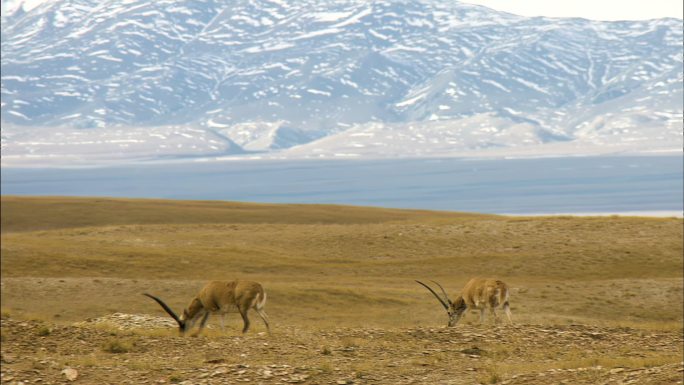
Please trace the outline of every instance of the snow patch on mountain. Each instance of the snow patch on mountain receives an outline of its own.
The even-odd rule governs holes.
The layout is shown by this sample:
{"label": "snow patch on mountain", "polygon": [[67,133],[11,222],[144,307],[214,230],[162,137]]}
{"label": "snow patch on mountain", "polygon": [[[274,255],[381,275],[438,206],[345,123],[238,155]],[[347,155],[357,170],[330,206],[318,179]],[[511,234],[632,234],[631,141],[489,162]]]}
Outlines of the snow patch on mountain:
{"label": "snow patch on mountain", "polygon": [[[455,155],[473,151],[518,151],[522,147],[542,149],[580,143],[597,148],[606,143],[636,152],[682,148],[683,33],[680,19],[608,22],[579,19],[527,18],[461,2],[417,1],[306,0],[295,2],[275,0],[200,0],[193,2],[137,0],[104,2],[93,0],[3,1],[2,32],[2,153],[12,159],[77,150],[88,156],[107,149],[123,160],[127,151],[137,160],[147,151],[149,157],[227,155],[290,157],[349,156],[412,156]],[[69,147],[57,134],[81,144]],[[187,133],[169,138],[174,129]],[[121,137],[132,142],[122,148]]]}

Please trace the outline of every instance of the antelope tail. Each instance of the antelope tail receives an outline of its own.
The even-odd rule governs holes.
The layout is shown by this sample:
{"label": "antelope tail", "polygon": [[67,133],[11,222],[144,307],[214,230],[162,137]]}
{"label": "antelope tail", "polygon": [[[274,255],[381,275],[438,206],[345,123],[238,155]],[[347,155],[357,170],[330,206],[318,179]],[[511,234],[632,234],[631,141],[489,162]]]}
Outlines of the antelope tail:
{"label": "antelope tail", "polygon": [[258,309],[262,309],[265,305],[266,303],[267,295],[265,291],[261,294],[261,300],[256,304],[256,308]]}

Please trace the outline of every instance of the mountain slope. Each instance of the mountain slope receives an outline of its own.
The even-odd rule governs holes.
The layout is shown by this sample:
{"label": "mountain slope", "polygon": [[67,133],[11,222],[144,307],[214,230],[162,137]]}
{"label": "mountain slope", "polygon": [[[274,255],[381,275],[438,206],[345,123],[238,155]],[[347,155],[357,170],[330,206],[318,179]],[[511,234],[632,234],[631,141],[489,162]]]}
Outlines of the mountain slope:
{"label": "mountain slope", "polygon": [[[412,125],[418,133],[439,121],[447,134],[431,137],[446,154],[492,146],[515,147],[554,142],[588,141],[595,144],[623,142],[637,149],[671,147],[682,148],[682,20],[668,19],[633,22],[599,22],[580,19],[525,18],[459,2],[415,1],[341,1],[309,0],[291,4],[275,0],[245,1],[205,0],[193,2],[134,0],[127,1],[51,0],[27,11],[14,7],[14,12],[2,17],[2,109],[3,155],[22,157],[26,153],[59,155],[57,139],[47,147],[41,146],[43,132],[32,127],[51,127],[52,134],[88,136],[109,143],[105,151],[127,151],[109,138],[122,130],[148,146],[149,156],[164,152],[162,144],[148,141],[149,131],[172,127],[204,131],[187,137],[196,150],[175,155],[237,154],[247,151],[290,153],[289,148],[349,130],[362,131],[367,127]],[[375,131],[375,142],[389,147],[391,157],[403,151]],[[419,152],[429,154],[433,152],[428,140]],[[459,133],[463,147],[447,138]],[[525,134],[499,134],[522,129]],[[217,146],[207,136],[226,142]]]}

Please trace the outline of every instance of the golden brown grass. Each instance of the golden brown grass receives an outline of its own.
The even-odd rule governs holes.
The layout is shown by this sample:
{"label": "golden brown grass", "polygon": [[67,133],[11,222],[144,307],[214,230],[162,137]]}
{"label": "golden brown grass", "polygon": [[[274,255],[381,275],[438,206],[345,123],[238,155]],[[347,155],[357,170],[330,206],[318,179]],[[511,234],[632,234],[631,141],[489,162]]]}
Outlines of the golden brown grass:
{"label": "golden brown grass", "polygon": [[102,347],[102,350],[109,353],[127,353],[133,350],[134,346],[134,342],[118,338],[111,338],[105,342]]}
{"label": "golden brown grass", "polygon": [[627,357],[623,355],[620,356],[608,357],[601,355],[589,355],[584,352],[576,351],[564,352],[559,349],[559,353],[555,354],[551,351],[544,351],[545,356],[553,356],[558,357],[554,360],[544,360],[537,357],[529,357],[527,363],[521,363],[491,362],[491,370],[501,375],[509,376],[516,373],[542,372],[551,369],[568,369],[587,368],[599,366],[606,368],[637,368],[650,367],[681,362],[681,354],[677,353],[651,352],[642,357]]}
{"label": "golden brown grass", "polygon": [[[673,218],[603,217],[516,217],[319,205],[274,205],[215,202],[50,197],[46,198],[2,197],[2,247],[1,252],[3,310],[16,315],[37,314],[54,321],[73,321],[115,312],[165,314],[141,292],[154,292],[180,311],[206,280],[252,278],[263,283],[269,294],[268,310],[277,333],[278,325],[301,325],[318,328],[333,326],[396,326],[441,325],[446,322],[444,313],[432,296],[412,280],[436,279],[454,296],[470,276],[496,276],[511,284],[512,311],[516,322],[644,325],[650,328],[676,328],[682,322],[682,220]],[[263,332],[261,321],[254,316],[253,328]],[[239,317],[232,318],[229,327],[239,329]],[[467,321],[476,321],[476,315],[468,315]]]}
{"label": "golden brown grass", "polygon": [[433,218],[449,217],[449,214],[417,210],[369,209],[362,207],[326,205],[272,204],[241,203],[217,201],[179,201],[147,199],[98,198],[44,197],[38,198],[11,196],[2,196],[2,232],[16,232],[109,225],[190,224],[253,224],[268,223],[291,224],[347,224],[378,223],[407,220],[421,217],[428,213]]}

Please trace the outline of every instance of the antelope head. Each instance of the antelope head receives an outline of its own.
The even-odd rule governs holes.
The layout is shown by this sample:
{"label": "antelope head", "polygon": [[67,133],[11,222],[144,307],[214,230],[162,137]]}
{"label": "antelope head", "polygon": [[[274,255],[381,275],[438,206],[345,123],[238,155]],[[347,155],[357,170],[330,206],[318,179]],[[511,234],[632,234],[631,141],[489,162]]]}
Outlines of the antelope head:
{"label": "antelope head", "polygon": [[442,293],[443,297],[439,295],[431,288],[427,285],[421,282],[416,280],[416,282],[428,289],[438,300],[442,305],[445,309],[449,317],[448,322],[449,327],[455,326],[460,319],[467,308],[467,307],[461,295],[455,302],[451,301],[445,291],[439,283],[432,281],[434,283],[439,287]]}
{"label": "antelope head", "polygon": [[190,329],[195,322],[188,322],[188,309],[185,309],[180,317],[167,305],[160,299],[154,296],[147,293],[144,293],[145,296],[149,297],[154,300],[178,323],[179,327],[179,333],[182,337],[186,331]]}

